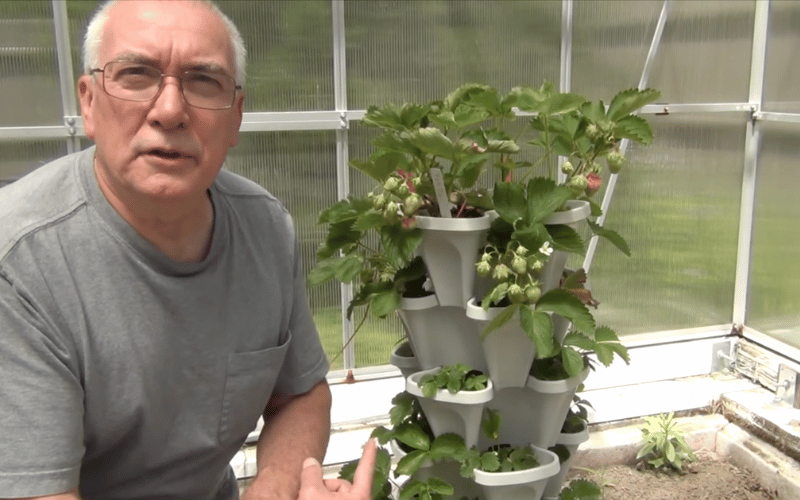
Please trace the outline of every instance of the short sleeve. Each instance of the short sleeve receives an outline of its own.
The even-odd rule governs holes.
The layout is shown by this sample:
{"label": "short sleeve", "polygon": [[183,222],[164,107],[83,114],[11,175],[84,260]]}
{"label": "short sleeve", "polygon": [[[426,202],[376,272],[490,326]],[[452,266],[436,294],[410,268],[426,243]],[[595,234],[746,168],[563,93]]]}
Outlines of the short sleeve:
{"label": "short sleeve", "polygon": [[83,393],[76,367],[74,351],[55,330],[54,323],[43,314],[41,306],[21,284],[15,282],[0,269],[0,430],[0,490],[4,497],[44,496],[69,490],[78,487],[81,460],[83,453]]}
{"label": "short sleeve", "polygon": [[302,394],[309,390],[326,376],[329,368],[329,362],[321,344],[319,334],[313,319],[305,290],[305,281],[295,240],[293,256],[293,297],[290,316],[289,328],[292,339],[276,385],[276,391],[286,394]]}

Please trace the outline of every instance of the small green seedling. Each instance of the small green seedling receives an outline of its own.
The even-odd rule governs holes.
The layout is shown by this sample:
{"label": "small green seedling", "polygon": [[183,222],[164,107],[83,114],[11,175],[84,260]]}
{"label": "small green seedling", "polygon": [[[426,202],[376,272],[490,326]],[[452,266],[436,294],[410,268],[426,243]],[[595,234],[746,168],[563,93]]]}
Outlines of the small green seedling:
{"label": "small green seedling", "polygon": [[583,479],[577,479],[570,482],[570,484],[561,491],[559,498],[561,500],[603,500],[603,493],[601,487],[592,481]]}
{"label": "small green seedling", "polygon": [[453,394],[463,390],[470,391],[476,391],[486,389],[488,382],[488,376],[477,370],[473,370],[468,366],[461,364],[455,364],[442,367],[437,372],[423,376],[419,382],[419,386],[426,397],[432,398],[438,390],[446,389]]}
{"label": "small green seedling", "polygon": [[656,469],[671,468],[677,471],[682,471],[686,463],[696,460],[694,453],[686,441],[683,432],[679,429],[674,417],[674,412],[661,415],[644,417],[645,423],[641,429],[642,439],[636,459],[643,459],[648,466]]}

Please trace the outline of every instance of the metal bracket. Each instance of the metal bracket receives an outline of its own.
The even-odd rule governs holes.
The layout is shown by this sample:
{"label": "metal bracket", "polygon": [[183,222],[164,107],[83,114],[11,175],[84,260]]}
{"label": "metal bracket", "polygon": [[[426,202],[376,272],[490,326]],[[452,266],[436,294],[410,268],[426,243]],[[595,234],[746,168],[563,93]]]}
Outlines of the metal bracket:
{"label": "metal bracket", "polygon": [[712,345],[711,373],[729,370],[733,370],[736,362],[734,354],[734,344],[732,340],[724,340],[726,341],[717,342]]}
{"label": "metal bracket", "polygon": [[779,365],[776,393],[774,401],[776,403],[783,401],[795,408],[800,408],[800,398],[798,398],[798,390],[800,390],[798,383],[798,373],[792,368],[784,364]]}

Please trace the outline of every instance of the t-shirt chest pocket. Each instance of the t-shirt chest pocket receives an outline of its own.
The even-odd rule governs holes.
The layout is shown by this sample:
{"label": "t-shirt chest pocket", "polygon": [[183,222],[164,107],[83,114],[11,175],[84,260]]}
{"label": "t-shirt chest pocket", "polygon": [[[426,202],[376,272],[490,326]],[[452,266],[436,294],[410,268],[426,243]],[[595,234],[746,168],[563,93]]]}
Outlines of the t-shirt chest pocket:
{"label": "t-shirt chest pocket", "polygon": [[219,429],[219,443],[223,444],[244,441],[248,433],[252,431],[265,408],[279,375],[291,338],[291,333],[282,345],[257,351],[229,354]]}

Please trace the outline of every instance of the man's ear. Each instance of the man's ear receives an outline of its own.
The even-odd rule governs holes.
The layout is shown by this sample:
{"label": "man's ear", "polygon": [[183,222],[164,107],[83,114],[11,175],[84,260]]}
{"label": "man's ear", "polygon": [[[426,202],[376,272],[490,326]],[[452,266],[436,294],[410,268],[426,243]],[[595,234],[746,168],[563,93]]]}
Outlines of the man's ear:
{"label": "man's ear", "polygon": [[95,130],[93,112],[95,86],[94,85],[93,78],[89,75],[83,75],[79,78],[77,87],[84,129],[86,135],[89,139],[94,140]]}
{"label": "man's ear", "polygon": [[245,97],[244,92],[240,90],[240,94],[238,95],[234,104],[234,108],[237,113],[237,118],[234,123],[236,129],[232,131],[231,142],[229,143],[229,147],[234,147],[238,143],[239,133],[243,116],[243,105]]}

